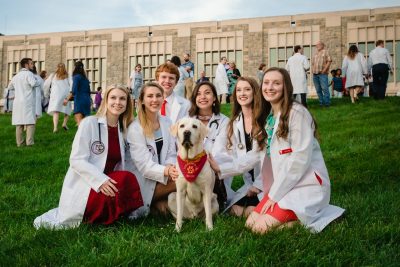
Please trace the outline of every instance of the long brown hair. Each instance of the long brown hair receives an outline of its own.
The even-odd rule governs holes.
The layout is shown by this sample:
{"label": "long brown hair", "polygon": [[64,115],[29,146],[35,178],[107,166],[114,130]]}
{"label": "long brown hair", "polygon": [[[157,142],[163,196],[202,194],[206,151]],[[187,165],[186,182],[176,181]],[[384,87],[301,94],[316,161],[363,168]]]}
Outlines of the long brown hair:
{"label": "long brown hair", "polygon": [[[276,131],[276,136],[283,139],[287,140],[289,132],[289,116],[294,102],[293,97],[293,87],[291,81],[290,76],[286,69],[274,67],[267,69],[264,74],[263,80],[266,73],[275,71],[280,73],[282,75],[283,85],[283,89],[282,100],[280,106],[280,115],[278,127]],[[271,104],[262,97],[263,105],[267,107],[264,111],[267,115],[271,112]],[[314,136],[317,137],[317,126],[315,120],[311,115],[313,121],[312,122],[314,130]],[[262,127],[265,128],[266,120],[262,123]],[[266,134],[265,130],[263,134]],[[259,116],[259,114],[256,115]]]}
{"label": "long brown hair", "polygon": [[260,151],[264,148],[265,144],[265,140],[266,136],[264,126],[263,128],[263,123],[265,123],[268,113],[262,112],[265,108],[265,106],[263,106],[261,90],[256,80],[250,77],[242,77],[244,76],[238,78],[237,82],[233,91],[233,102],[230,120],[228,124],[228,138],[227,149],[232,149],[232,143],[231,139],[233,135],[233,124],[234,122],[242,112],[242,109],[240,105],[237,101],[237,95],[236,91],[239,81],[243,81],[248,82],[253,90],[253,96],[252,109],[253,113],[252,122],[252,136],[257,141]]}
{"label": "long brown hair", "polygon": [[148,119],[146,110],[143,102],[146,89],[150,87],[155,87],[159,89],[162,95],[164,95],[164,91],[162,87],[157,83],[153,82],[148,82],[142,86],[138,101],[138,106],[137,117],[141,126],[143,129],[144,135],[147,137],[153,137],[153,127],[152,122]]}
{"label": "long brown hair", "polygon": [[107,113],[108,96],[111,91],[115,89],[117,89],[121,90],[125,92],[127,96],[127,103],[126,110],[120,115],[118,119],[121,131],[125,134],[128,127],[133,120],[133,109],[132,102],[130,97],[131,95],[127,87],[127,86],[122,85],[118,84],[113,84],[109,86],[108,86],[104,94],[104,96],[100,106],[96,114],[97,117],[105,117]]}
{"label": "long brown hair", "polygon": [[359,51],[356,45],[351,45],[349,48],[347,56],[351,59],[354,59],[355,57]]}

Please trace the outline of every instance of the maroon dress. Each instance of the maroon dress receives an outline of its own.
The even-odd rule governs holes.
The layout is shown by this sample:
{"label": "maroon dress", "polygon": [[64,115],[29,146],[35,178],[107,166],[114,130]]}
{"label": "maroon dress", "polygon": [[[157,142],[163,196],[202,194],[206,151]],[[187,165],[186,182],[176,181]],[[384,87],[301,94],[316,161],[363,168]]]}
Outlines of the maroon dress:
{"label": "maroon dress", "polygon": [[107,196],[100,192],[98,193],[91,188],[83,220],[86,223],[92,223],[109,225],[114,222],[121,216],[129,213],[142,206],[143,204],[140,188],[135,175],[127,171],[114,171],[115,165],[121,161],[121,157],[118,131],[118,127],[108,127],[108,153],[104,173],[117,182],[116,186],[118,190],[114,197]]}

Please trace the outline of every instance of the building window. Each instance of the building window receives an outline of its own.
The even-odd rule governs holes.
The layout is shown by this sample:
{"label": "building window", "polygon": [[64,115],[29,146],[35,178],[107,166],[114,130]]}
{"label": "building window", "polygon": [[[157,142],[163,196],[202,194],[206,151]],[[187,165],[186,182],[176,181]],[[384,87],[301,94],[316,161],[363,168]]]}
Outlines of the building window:
{"label": "building window", "polygon": [[172,37],[155,37],[151,35],[151,36],[144,38],[133,38],[129,39],[129,70],[128,77],[130,77],[131,72],[135,71],[135,67],[138,63],[142,65],[142,69],[143,81],[144,83],[156,80],[155,79],[155,74],[156,68],[160,65],[164,63],[171,58],[172,50]]}
{"label": "building window", "polygon": [[31,45],[13,46],[9,46],[7,52],[7,66],[8,64],[7,73],[8,81],[10,81],[15,74],[20,70],[20,62],[22,58],[31,58],[36,67],[38,74],[45,69],[45,44],[40,44],[38,45]]}
{"label": "building window", "polygon": [[212,81],[214,80],[217,67],[220,61],[221,57],[226,57],[228,62],[233,61],[236,63],[236,68],[243,72],[243,33],[239,31],[235,32],[228,32],[216,34],[198,34],[196,37],[197,46],[196,48],[197,52],[195,68],[196,78],[199,77],[201,71],[205,71],[206,75]]}
{"label": "building window", "polygon": [[67,60],[67,71],[71,76],[74,69],[74,65],[76,61],[80,61],[84,64],[84,68],[86,72],[88,80],[90,81],[91,91],[96,91],[97,87],[101,86],[105,89],[106,84],[101,82],[106,80],[106,59],[104,58],[87,58],[83,59],[71,59]]}
{"label": "building window", "polygon": [[91,90],[94,91],[100,86],[105,88],[107,84],[107,41],[103,40],[102,41],[84,42],[75,42],[67,43],[67,70],[70,75],[72,75],[74,68],[74,64],[76,61],[80,61],[84,64],[84,68],[86,72],[88,80],[90,81]]}

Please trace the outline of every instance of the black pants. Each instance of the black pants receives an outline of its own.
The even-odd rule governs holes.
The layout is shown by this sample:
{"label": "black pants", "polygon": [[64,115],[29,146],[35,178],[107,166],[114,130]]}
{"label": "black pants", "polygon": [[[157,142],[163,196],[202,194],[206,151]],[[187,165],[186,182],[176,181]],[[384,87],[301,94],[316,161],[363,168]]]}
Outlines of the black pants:
{"label": "black pants", "polygon": [[389,66],[386,64],[376,64],[372,66],[373,86],[373,95],[375,99],[384,99],[386,94],[387,82],[389,74]]}
{"label": "black pants", "polygon": [[300,95],[301,99],[301,104],[306,107],[307,107],[306,94],[307,93],[299,93],[301,94],[293,94],[293,98],[296,99],[297,97],[297,95]]}

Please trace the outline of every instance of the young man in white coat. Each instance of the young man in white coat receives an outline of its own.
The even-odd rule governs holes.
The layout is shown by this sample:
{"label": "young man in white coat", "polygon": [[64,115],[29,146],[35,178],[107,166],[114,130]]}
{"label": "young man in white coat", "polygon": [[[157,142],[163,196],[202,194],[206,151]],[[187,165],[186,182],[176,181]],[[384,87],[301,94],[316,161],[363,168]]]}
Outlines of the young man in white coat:
{"label": "young man in white coat", "polygon": [[190,102],[184,98],[174,93],[174,89],[180,76],[178,68],[174,64],[170,63],[165,63],[157,67],[155,74],[157,83],[163,88],[164,92],[164,101],[160,110],[160,114],[167,117],[171,120],[172,124],[176,123],[181,118],[188,116],[188,112],[191,106]]}
{"label": "young man in white coat", "polygon": [[23,58],[20,63],[21,69],[12,79],[8,87],[8,90],[15,89],[15,97],[13,105],[12,124],[16,126],[16,143],[18,147],[24,145],[23,132],[26,126],[26,145],[31,147],[34,143],[34,138],[36,118],[36,103],[35,92],[34,90],[36,86],[40,86],[40,81],[36,79],[34,75],[31,71],[34,65],[31,58]]}
{"label": "young man in white coat", "polygon": [[295,54],[289,58],[286,65],[286,69],[289,73],[293,87],[293,95],[294,99],[299,100],[298,97],[302,98],[301,99],[301,103],[307,108],[306,98],[307,92],[308,91],[307,86],[307,80],[306,71],[310,68],[309,63],[307,57],[303,55],[303,48],[299,45],[295,45],[294,50]]}

